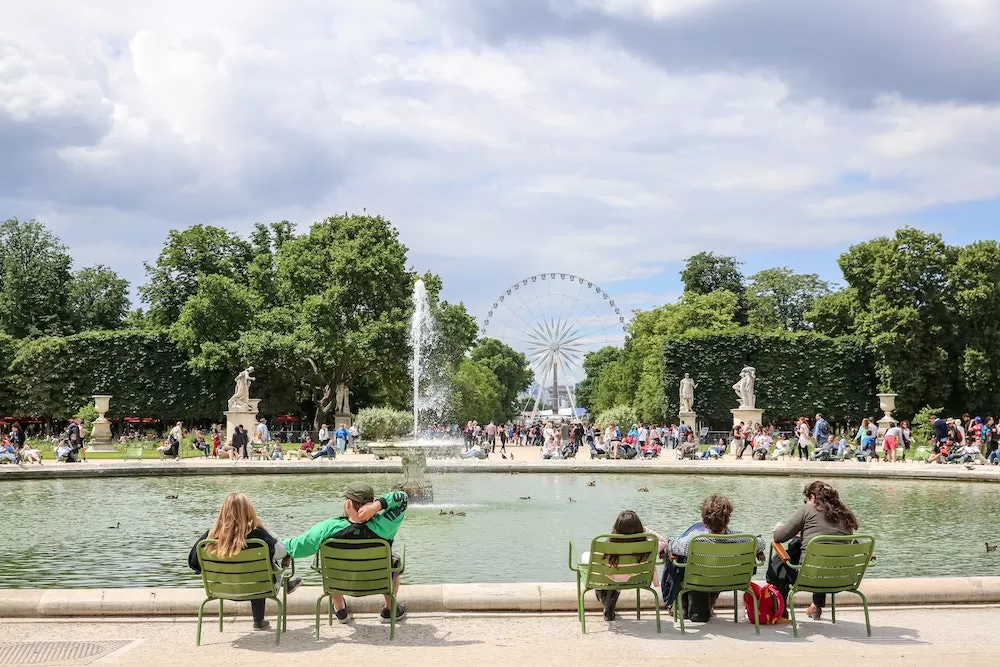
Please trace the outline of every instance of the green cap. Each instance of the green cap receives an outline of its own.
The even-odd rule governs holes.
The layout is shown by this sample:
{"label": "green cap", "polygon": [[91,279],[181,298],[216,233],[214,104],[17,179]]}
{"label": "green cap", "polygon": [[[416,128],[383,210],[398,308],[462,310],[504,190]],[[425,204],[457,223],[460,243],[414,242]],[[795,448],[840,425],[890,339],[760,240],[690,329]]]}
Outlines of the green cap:
{"label": "green cap", "polygon": [[374,491],[371,485],[363,482],[352,482],[347,487],[344,494],[344,498],[361,503],[371,503],[374,499]]}

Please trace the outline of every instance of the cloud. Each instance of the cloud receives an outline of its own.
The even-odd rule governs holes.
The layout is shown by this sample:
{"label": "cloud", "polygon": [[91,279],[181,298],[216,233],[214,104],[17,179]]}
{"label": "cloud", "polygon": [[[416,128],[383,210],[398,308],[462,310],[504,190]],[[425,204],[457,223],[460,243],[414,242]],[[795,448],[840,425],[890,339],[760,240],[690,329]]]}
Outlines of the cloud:
{"label": "cloud", "polygon": [[345,210],[382,213],[399,227],[415,268],[441,272],[449,300],[464,299],[479,316],[505,288],[529,274],[553,271],[581,275],[614,293],[614,283],[628,281],[628,290],[667,295],[675,289],[676,262],[702,249],[741,255],[819,246],[836,247],[889,230],[929,207],[999,197],[1000,117],[996,4],[974,0],[891,2],[758,0],[520,0],[333,3],[303,0],[292,9],[276,0],[140,3],[105,0],[88,3],[24,2],[5,11],[6,42],[0,43],[0,155],[0,199],[5,215],[43,218],[77,250],[77,263],[109,263],[138,283],[169,229],[208,222],[247,232],[255,221],[289,219],[303,224]]}

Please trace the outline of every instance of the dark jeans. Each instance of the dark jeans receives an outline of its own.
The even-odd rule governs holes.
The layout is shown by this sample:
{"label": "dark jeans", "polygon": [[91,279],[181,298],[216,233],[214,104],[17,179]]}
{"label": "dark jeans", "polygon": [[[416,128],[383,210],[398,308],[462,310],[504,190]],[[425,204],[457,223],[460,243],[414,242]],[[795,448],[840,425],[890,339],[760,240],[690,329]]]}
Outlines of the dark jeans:
{"label": "dark jeans", "polygon": [[742,444],[737,451],[737,458],[741,458],[746,450],[752,446],[750,440],[744,440]]}
{"label": "dark jeans", "polygon": [[264,622],[265,616],[265,599],[256,599],[250,601],[251,610],[254,623],[254,625],[260,625]]}

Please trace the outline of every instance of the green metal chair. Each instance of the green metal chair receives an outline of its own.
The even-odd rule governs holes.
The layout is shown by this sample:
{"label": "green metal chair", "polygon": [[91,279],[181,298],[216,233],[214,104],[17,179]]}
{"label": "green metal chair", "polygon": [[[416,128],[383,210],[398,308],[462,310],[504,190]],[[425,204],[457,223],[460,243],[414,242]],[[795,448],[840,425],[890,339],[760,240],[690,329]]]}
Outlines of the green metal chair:
{"label": "green metal chair", "polygon": [[[694,537],[689,544],[687,562],[674,562],[675,566],[685,569],[683,581],[673,605],[673,617],[676,622],[679,617],[681,633],[685,632],[682,598],[685,592],[718,593],[732,591],[734,599],[734,622],[738,622],[739,603],[738,592],[748,592],[754,571],[757,565],[757,537],[749,534],[714,535],[706,534]],[[755,632],[760,635],[759,614],[756,597],[750,596],[753,601]]]}
{"label": "green metal chair", "polygon": [[129,445],[125,447],[123,454],[123,461],[127,461],[130,459],[134,459],[140,462],[142,461],[143,453],[143,449],[142,445]]}
{"label": "green metal chair", "polygon": [[[574,544],[569,542],[569,569],[577,573],[578,615],[582,631],[586,633],[584,596],[590,590],[619,591],[636,590],[636,618],[641,619],[641,590],[648,590],[653,594],[657,631],[661,632],[660,611],[660,598],[654,586],[658,547],[658,536],[647,533],[633,535],[602,534],[592,540],[587,563],[577,563],[574,558]],[[617,556],[617,565],[610,565],[610,556]],[[622,576],[628,576],[628,581],[618,581]]]}
{"label": "green metal chair", "polygon": [[789,611],[793,629],[793,636],[798,638],[798,632],[793,601],[796,592],[825,593],[831,595],[831,622],[836,623],[836,611],[835,594],[842,592],[852,592],[861,597],[865,616],[867,635],[872,636],[866,596],[858,589],[873,556],[875,538],[864,535],[845,536],[818,536],[810,540],[801,559],[801,564],[795,565],[787,561],[787,565],[798,572],[796,580],[790,590],[786,606]]}
{"label": "green metal chair", "polygon": [[[204,607],[211,600],[219,600],[219,631],[223,630],[224,601],[247,601],[259,599],[273,599],[278,607],[276,630],[276,643],[280,643],[281,631],[287,629],[287,588],[284,584],[295,571],[276,568],[271,560],[268,547],[262,539],[248,539],[243,550],[233,557],[224,559],[207,552],[206,547],[217,541],[209,539],[203,540],[197,545],[197,555],[207,597],[201,604],[199,609],[196,645],[200,645]],[[277,596],[281,588],[281,599]]]}
{"label": "green metal chair", "polygon": [[405,545],[402,552],[399,567],[393,569],[391,546],[387,541],[380,539],[345,539],[329,538],[324,541],[316,555],[312,568],[321,575],[323,591],[316,604],[316,640],[320,639],[320,614],[323,600],[328,599],[328,621],[331,626],[333,622],[333,593],[355,598],[373,595],[388,595],[391,601],[390,616],[390,640],[394,639],[397,601],[393,589],[393,576],[405,570]]}

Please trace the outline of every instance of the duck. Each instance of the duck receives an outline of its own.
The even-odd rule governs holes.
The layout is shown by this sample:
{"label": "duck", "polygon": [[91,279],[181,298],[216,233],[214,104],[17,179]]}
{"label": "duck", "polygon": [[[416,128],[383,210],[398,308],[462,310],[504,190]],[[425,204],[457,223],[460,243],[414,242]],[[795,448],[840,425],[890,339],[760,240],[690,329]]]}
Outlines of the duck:
{"label": "duck", "polygon": [[177,495],[166,495],[165,498],[171,500],[178,499],[179,496]]}
{"label": "duck", "polygon": [[587,484],[588,487],[596,487],[596,480],[593,480],[589,482]]}
{"label": "duck", "polygon": [[514,455],[512,451],[510,454],[510,460],[514,460]]}
{"label": "duck", "polygon": [[577,502],[574,498],[570,497],[569,498],[569,502],[571,503],[575,503]]}
{"label": "duck", "polygon": [[998,547],[998,545],[991,545],[987,542],[985,546],[986,546],[986,552],[988,553],[997,551]]}
{"label": "duck", "polygon": [[457,512],[456,511],[455,516],[461,517],[465,517],[467,513],[463,512]]}
{"label": "duck", "polygon": [[643,486],[643,487],[638,488],[637,491],[640,492],[648,493],[649,491],[648,487]]}
{"label": "duck", "polygon": [[439,516],[443,516],[447,515],[447,512],[443,509],[441,509],[439,513]]}
{"label": "duck", "polygon": [[529,500],[532,498],[529,496],[523,496],[518,498],[521,500]]}
{"label": "duck", "polygon": [[[119,529],[121,525],[120,522],[117,522],[116,525],[106,527],[109,529]],[[995,546],[994,549],[996,548]]]}
{"label": "duck", "polygon": [[501,456],[503,460],[507,460],[507,455],[502,452],[501,451]]}
{"label": "duck", "polygon": [[450,516],[455,515],[455,513],[452,509],[452,511],[449,511],[448,514]]}

